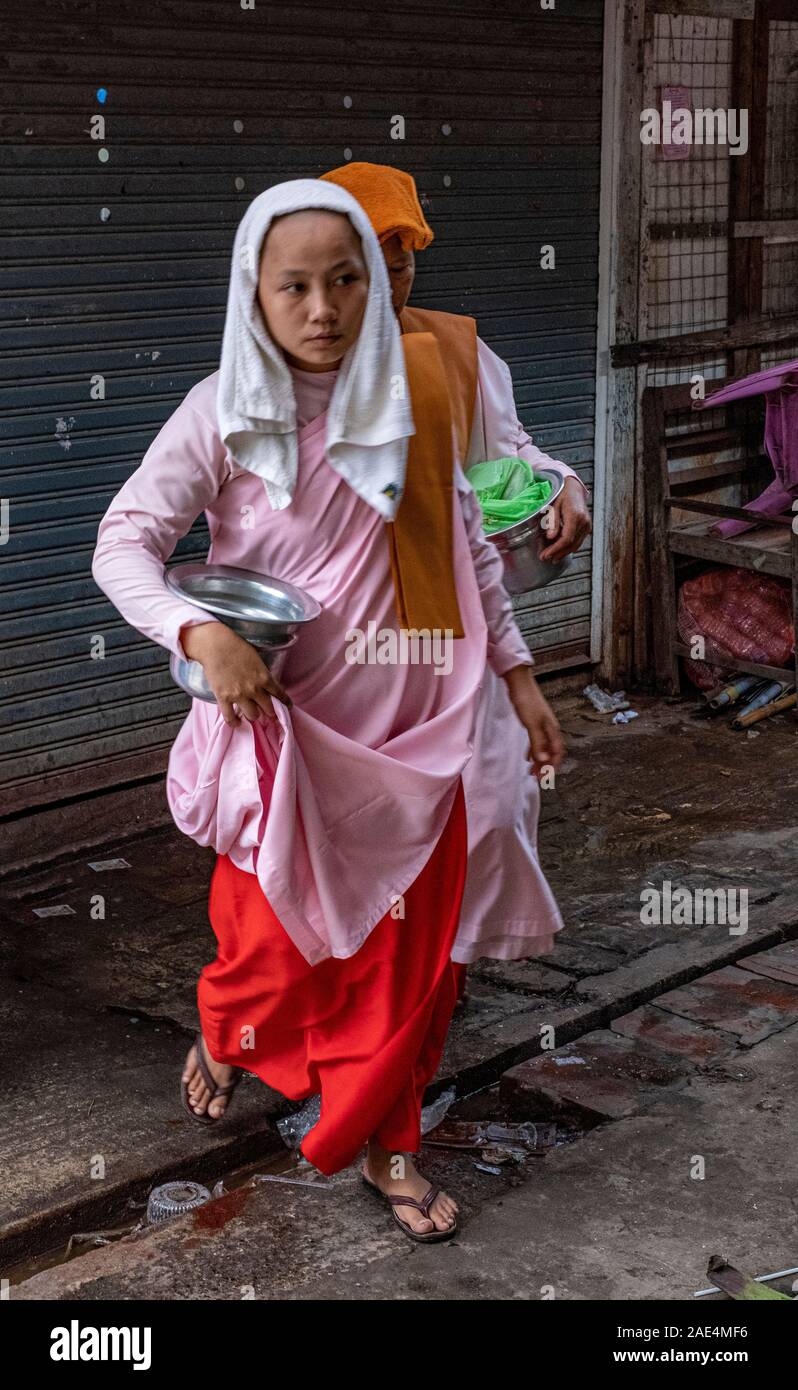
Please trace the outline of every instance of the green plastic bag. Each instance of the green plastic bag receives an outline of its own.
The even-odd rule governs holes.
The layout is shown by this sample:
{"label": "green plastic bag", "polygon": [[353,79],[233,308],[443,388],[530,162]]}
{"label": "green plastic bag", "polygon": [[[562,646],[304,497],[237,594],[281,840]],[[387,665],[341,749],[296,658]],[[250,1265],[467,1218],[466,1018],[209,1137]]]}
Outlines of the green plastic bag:
{"label": "green plastic bag", "polygon": [[529,517],[544,507],[552,492],[552,485],[547,480],[536,478],[531,466],[523,459],[516,457],[506,457],[476,464],[467,470],[465,475],[473,487],[482,508],[484,529],[486,534],[501,530]]}

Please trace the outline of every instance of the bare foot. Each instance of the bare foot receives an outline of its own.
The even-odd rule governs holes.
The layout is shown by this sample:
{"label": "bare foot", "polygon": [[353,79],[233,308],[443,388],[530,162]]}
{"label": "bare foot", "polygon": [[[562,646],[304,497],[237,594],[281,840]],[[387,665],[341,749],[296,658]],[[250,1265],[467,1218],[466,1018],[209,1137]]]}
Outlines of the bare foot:
{"label": "bare foot", "polygon": [[[210,1101],[211,1092],[205,1084],[196,1061],[195,1047],[193,1043],[186,1060],[182,1080],[188,1083],[188,1099],[192,1109],[198,1114],[204,1114],[206,1110],[212,1118],[217,1118],[223,1114],[230,1096],[218,1096]],[[226,1085],[231,1081],[235,1068],[216,1062],[211,1058],[203,1039],[203,1054],[210,1071],[218,1085]]]}
{"label": "bare foot", "polygon": [[[431,1185],[417,1170],[411,1157],[406,1154],[394,1154],[372,1141],[368,1145],[366,1158],[362,1172],[387,1195],[406,1195],[420,1201],[425,1196]],[[401,1220],[405,1221],[417,1232],[421,1234],[435,1230],[446,1230],[455,1224],[456,1215],[459,1210],[458,1204],[441,1190],[430,1207],[431,1221],[416,1207],[397,1204],[394,1209]],[[400,1167],[391,1161],[403,1159],[403,1177],[391,1177],[392,1167],[396,1170]]]}

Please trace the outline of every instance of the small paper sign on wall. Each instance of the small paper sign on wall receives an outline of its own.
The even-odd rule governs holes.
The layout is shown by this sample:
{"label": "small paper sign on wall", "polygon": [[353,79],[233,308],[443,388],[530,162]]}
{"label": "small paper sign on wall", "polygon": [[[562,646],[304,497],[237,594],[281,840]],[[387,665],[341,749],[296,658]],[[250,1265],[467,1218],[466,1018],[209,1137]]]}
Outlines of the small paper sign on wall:
{"label": "small paper sign on wall", "polygon": [[665,160],[683,160],[690,158],[690,146],[692,142],[692,106],[690,89],[683,86],[665,86],[660,89],[661,134],[660,155]]}

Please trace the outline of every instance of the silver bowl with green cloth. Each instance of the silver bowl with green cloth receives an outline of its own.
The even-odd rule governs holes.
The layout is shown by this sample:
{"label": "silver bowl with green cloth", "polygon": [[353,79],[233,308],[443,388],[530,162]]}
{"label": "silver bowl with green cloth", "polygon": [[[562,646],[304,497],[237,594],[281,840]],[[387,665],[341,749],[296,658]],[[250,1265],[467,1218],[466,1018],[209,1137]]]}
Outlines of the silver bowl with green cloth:
{"label": "silver bowl with green cloth", "polygon": [[[278,678],[287,657],[305,625],[315,620],[322,611],[321,605],[310,595],[296,586],[267,575],[241,568],[216,564],[184,563],[167,570],[165,576],[168,587],[179,597],[222,621],[250,643],[257,651],[274,676]],[[215,697],[206,680],[203,666],[198,661],[182,660],[174,653],[170,660],[170,671],[175,682],[192,697],[215,703]]]}
{"label": "silver bowl with green cloth", "polygon": [[[550,484],[551,490],[545,501],[527,515],[509,525],[497,529],[485,527],[487,538],[495,544],[504,561],[504,584],[510,595],[519,595],[544,586],[558,578],[570,568],[572,561],[571,554],[557,562],[541,560],[540,552],[552,543],[543,527],[542,518],[545,510],[555,502],[562,492],[565,480],[559,472],[541,467],[534,470],[535,478]],[[466,470],[466,476],[476,491],[488,465],[478,464]],[[502,495],[502,500],[510,501],[522,490],[523,480],[520,469],[517,477]],[[529,470],[524,460],[518,460]]]}

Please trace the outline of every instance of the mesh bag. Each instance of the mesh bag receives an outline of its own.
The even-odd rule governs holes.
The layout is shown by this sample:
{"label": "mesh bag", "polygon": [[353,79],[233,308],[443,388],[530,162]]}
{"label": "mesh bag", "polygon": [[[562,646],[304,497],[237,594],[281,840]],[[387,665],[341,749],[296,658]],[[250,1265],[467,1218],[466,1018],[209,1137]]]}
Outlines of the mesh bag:
{"label": "mesh bag", "polygon": [[729,663],[723,666],[692,660],[685,660],[685,671],[691,681],[701,689],[709,689],[727,674],[735,670],[735,659],[741,659],[776,666],[786,665],[794,653],[794,633],[789,582],[774,576],[762,575],[738,568],[721,567],[708,570],[681,585],[678,603],[678,630],[681,641],[689,646],[696,636],[701,636],[722,655],[728,655]]}

